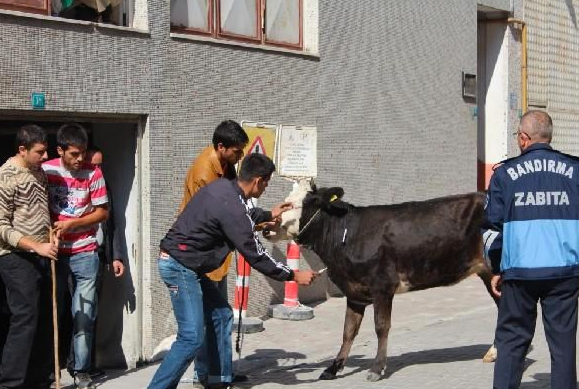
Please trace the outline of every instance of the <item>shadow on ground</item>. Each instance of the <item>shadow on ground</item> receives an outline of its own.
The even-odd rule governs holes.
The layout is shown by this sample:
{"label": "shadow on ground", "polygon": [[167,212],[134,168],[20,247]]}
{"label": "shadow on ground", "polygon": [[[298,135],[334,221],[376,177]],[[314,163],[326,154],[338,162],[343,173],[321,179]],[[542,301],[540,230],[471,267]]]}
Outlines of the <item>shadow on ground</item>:
{"label": "shadow on ground", "polygon": [[521,383],[520,389],[551,389],[551,375],[547,373],[539,373],[533,375],[532,379],[536,380],[532,382],[525,382]]}
{"label": "shadow on ground", "polygon": [[[332,363],[334,357],[306,363],[307,355],[297,352],[288,352],[281,349],[258,349],[243,358],[235,370],[249,376],[249,382],[237,384],[240,389],[246,389],[256,385],[262,385],[270,383],[287,386],[316,383],[320,374]],[[411,366],[469,361],[481,359],[489,347],[488,343],[465,346],[418,351],[395,355],[388,358],[388,365],[382,380],[388,379],[403,369]],[[373,358],[366,355],[351,355],[347,360],[345,372],[338,373],[337,380],[360,373],[360,379],[363,383],[366,373],[372,365]],[[534,382],[522,382],[520,389],[549,389],[551,375],[547,373],[539,373],[533,375]],[[105,375],[95,379],[97,387],[110,380],[115,380],[135,370],[109,370]],[[528,357],[525,362],[525,370],[537,361]],[[73,385],[64,385],[62,389],[72,389]]]}
{"label": "shadow on ground", "polygon": [[[537,373],[531,377],[536,381],[530,382],[523,382],[520,387],[520,389],[551,389],[551,373]],[[579,388],[579,381],[578,383],[577,382]]]}
{"label": "shadow on ground", "polygon": [[[299,362],[307,358],[304,354],[275,349],[257,349],[254,353],[245,357],[241,365],[242,372],[249,375],[251,384],[259,384],[274,383],[289,386],[293,385],[317,382],[319,375],[331,364],[333,357],[315,362]],[[389,357],[386,372],[381,379],[387,379],[406,367],[423,364],[446,363],[481,359],[491,345],[485,344],[465,346],[419,351]],[[337,379],[354,375],[369,370],[374,359],[360,355],[351,355],[346,362],[347,373],[338,373]],[[315,372],[315,378],[298,378],[304,374],[309,374]],[[527,389],[537,389],[531,386]]]}

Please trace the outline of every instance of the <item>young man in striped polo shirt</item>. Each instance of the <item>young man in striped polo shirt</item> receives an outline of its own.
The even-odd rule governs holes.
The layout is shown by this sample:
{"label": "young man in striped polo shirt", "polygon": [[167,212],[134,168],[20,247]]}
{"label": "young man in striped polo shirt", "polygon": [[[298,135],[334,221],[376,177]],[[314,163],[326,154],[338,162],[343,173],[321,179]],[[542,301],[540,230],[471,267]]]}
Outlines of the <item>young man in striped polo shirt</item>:
{"label": "young man in striped polo shirt", "polygon": [[[88,138],[86,130],[78,124],[71,123],[61,126],[57,133],[57,150],[60,157],[46,162],[42,166],[47,176],[48,186],[50,215],[60,241],[57,267],[59,291],[67,290],[68,280],[72,278],[71,286],[73,325],[73,351],[69,360],[69,370],[73,372],[76,388],[95,388],[88,373],[91,365],[91,352],[97,303],[96,285],[99,263],[97,251],[96,233],[99,223],[108,218],[108,198],[104,179],[100,169],[84,161]],[[60,292],[60,301],[64,301],[64,295]]]}

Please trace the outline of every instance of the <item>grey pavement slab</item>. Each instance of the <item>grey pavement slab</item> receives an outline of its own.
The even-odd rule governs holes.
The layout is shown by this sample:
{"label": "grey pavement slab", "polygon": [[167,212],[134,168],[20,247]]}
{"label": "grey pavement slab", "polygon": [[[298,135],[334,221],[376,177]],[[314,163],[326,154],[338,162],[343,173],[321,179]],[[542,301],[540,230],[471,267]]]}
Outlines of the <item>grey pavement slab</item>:
{"label": "grey pavement slab", "polygon": [[[243,388],[281,388],[285,387],[342,389],[373,388],[487,389],[492,387],[493,364],[482,363],[482,358],[492,342],[496,320],[496,309],[479,278],[472,277],[455,286],[404,294],[394,297],[393,320],[388,347],[388,365],[383,378],[371,384],[365,378],[374,357],[377,343],[373,327],[373,310],[368,308],[358,336],[355,341],[344,370],[333,381],[318,381],[319,374],[330,364],[340,347],[346,302],[345,298],[333,298],[314,307],[315,316],[312,320],[296,322],[271,319],[264,321],[265,332],[244,335],[241,360],[234,356],[238,371],[249,375],[251,381],[238,387]],[[550,360],[541,324],[539,320],[532,350],[529,354],[521,388],[526,389],[550,388]],[[145,388],[159,365],[155,364],[132,371],[108,371],[108,376],[98,382],[99,389],[114,389]],[[179,389],[194,388],[192,384],[180,384]],[[191,376],[191,367],[185,376]]]}

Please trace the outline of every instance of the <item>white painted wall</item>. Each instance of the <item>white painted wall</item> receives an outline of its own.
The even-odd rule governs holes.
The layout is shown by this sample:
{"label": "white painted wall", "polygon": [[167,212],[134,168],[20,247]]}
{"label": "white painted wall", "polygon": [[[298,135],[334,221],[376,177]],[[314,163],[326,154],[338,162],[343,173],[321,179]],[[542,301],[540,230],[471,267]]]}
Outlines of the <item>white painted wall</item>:
{"label": "white painted wall", "polygon": [[96,361],[99,366],[118,366],[124,362],[130,368],[134,367],[141,356],[142,333],[139,288],[141,276],[139,266],[141,254],[140,235],[141,229],[140,190],[139,169],[137,147],[137,124],[102,124],[94,124],[93,133],[94,143],[104,152],[103,173],[111,191],[116,228],[120,234],[121,250],[126,269],[125,276],[116,279],[110,272],[106,271],[100,296],[97,330],[97,352]]}
{"label": "white painted wall", "polygon": [[478,116],[477,120],[478,132],[477,148],[478,170],[478,184],[479,190],[487,189],[492,173],[492,167],[497,163],[506,158],[508,154],[509,136],[509,108],[511,104],[515,106],[510,108],[515,110],[519,100],[517,94],[509,93],[509,50],[510,34],[506,23],[497,21],[486,21],[482,20],[478,22],[477,42],[477,98]]}
{"label": "white painted wall", "polygon": [[131,27],[142,30],[147,31],[149,30],[148,21],[149,21],[147,0],[135,0],[132,4],[133,9],[130,11],[131,17]]}
{"label": "white painted wall", "polygon": [[483,113],[484,127],[484,141],[479,143],[479,156],[484,155],[484,164],[494,164],[506,158],[508,151],[507,144],[509,135],[508,130],[509,96],[508,81],[508,47],[509,43],[506,23],[486,23],[479,36],[485,41],[485,53],[484,58],[485,78],[483,86],[486,90],[484,99],[479,105],[484,104]]}
{"label": "white painted wall", "polygon": [[303,40],[304,38],[303,46],[305,51],[312,54],[319,54],[319,31],[318,0],[303,0]]}

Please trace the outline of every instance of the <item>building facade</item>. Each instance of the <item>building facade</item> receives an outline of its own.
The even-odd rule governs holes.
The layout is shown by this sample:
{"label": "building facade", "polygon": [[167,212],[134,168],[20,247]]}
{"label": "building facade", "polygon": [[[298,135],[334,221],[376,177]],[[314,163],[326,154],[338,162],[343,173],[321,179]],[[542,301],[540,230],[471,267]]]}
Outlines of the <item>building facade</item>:
{"label": "building facade", "polygon": [[[566,98],[566,85],[579,80],[559,80],[559,71],[574,77],[576,21],[572,0],[553,5],[545,0],[520,0],[440,1],[254,0],[128,0],[109,2],[113,17],[86,0],[72,17],[47,0],[0,0],[0,139],[7,142],[21,123],[40,122],[52,134],[61,122],[77,120],[89,127],[93,141],[105,152],[104,172],[114,194],[116,224],[125,230],[125,246],[129,275],[123,280],[106,280],[100,308],[102,324],[97,336],[99,365],[134,365],[140,360],[150,360],[161,341],[175,331],[168,294],[157,273],[158,243],[173,222],[182,194],[183,179],[192,160],[210,142],[213,129],[223,119],[316,126],[318,130],[318,186],[343,186],[348,201],[361,205],[417,200],[477,190],[477,176],[486,166],[516,152],[509,132],[515,131],[521,108],[521,28],[507,18],[527,19],[529,35],[529,104],[545,107],[564,124],[556,130],[571,144],[577,104]],[[265,315],[267,305],[283,299],[283,285],[252,274],[249,315]],[[275,177],[259,205],[267,208],[282,200],[291,188],[291,182]],[[313,287],[299,291],[302,302],[319,300],[337,291],[323,277]],[[545,64],[563,40],[574,52],[561,55],[561,62]],[[304,253],[303,267],[324,267],[312,254]],[[283,260],[285,246],[270,247],[275,256]],[[34,99],[45,97],[44,107],[33,108]],[[89,21],[77,19],[91,10]],[[551,18],[562,18],[555,28]],[[230,294],[233,290],[234,277],[230,277]]]}

